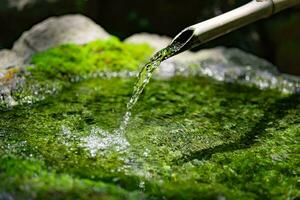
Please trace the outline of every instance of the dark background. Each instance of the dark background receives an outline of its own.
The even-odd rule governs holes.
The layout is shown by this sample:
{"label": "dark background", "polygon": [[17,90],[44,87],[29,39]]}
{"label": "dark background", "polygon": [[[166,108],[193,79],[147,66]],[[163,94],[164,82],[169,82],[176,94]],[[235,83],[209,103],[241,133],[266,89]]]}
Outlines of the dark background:
{"label": "dark background", "polygon": [[[173,37],[180,31],[187,26],[200,22],[225,12],[249,2],[249,0],[0,0],[0,48],[11,48],[14,41],[21,35],[23,31],[30,29],[33,25],[51,16],[54,16],[71,13],[81,13],[93,19],[110,33],[123,39],[137,32],[148,32],[166,35]],[[237,47],[246,51],[265,58],[278,66],[281,71],[300,75],[300,7],[298,6],[287,10],[272,17],[258,22],[222,37],[203,46],[200,48],[205,48],[217,46]]]}

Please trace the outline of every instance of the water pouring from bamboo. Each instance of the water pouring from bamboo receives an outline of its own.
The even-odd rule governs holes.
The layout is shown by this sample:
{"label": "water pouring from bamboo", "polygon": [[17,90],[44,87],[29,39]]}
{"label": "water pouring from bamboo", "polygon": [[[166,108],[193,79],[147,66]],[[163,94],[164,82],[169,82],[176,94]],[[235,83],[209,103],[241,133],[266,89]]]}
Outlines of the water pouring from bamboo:
{"label": "water pouring from bamboo", "polygon": [[226,34],[241,27],[245,26],[252,23],[264,18],[267,18],[287,8],[300,4],[300,0],[253,0],[245,5],[231,11],[208,20],[188,27],[179,33],[173,40],[171,44],[175,43],[181,47],[179,49],[174,55],[205,43],[216,38]]}
{"label": "water pouring from bamboo", "polygon": [[159,66],[161,62],[179,53],[202,44],[223,35],[241,27],[264,18],[266,18],[280,11],[300,3],[300,0],[253,0],[253,1],[232,11],[192,26],[188,27],[178,34],[171,43],[170,45],[156,53],[143,67],[140,72],[131,97],[127,104],[127,110],[119,127],[115,132],[119,134],[123,134],[130,120],[132,108],[133,108],[150,79],[154,70]]}

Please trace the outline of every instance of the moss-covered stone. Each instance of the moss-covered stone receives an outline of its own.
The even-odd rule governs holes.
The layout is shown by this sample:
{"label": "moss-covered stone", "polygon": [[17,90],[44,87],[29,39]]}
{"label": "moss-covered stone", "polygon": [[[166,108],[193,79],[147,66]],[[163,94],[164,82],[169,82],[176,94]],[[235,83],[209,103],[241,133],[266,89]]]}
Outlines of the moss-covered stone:
{"label": "moss-covered stone", "polygon": [[[126,132],[126,137],[131,145],[127,149],[119,151],[102,143],[119,125],[126,108],[126,103],[130,97],[135,78],[90,78],[70,84],[71,76],[84,75],[98,70],[109,71],[136,70],[138,65],[145,57],[143,48],[125,51],[128,56],[123,55],[125,50],[115,50],[127,47],[114,39],[107,42],[99,41],[82,47],[70,45],[59,47],[38,55],[33,60],[36,67],[30,70],[32,79],[40,80],[42,75],[49,84],[58,80],[64,85],[60,91],[33,105],[21,105],[1,111],[0,126],[0,194],[9,195],[18,199],[142,199],[215,199],[224,197],[228,199],[294,199],[300,196],[298,187],[299,169],[300,99],[299,95],[288,95],[272,90],[263,90],[243,85],[223,83],[204,77],[174,77],[169,80],[152,80],[145,90],[133,111],[133,117]],[[112,49],[104,54],[112,60],[106,64],[101,55],[91,53],[78,61],[75,52],[80,51],[90,52],[96,44],[96,53],[103,44],[105,49]],[[97,59],[90,61],[87,57],[97,57],[101,60],[99,65]],[[118,54],[123,62],[117,59]]]}
{"label": "moss-covered stone", "polygon": [[79,46],[74,44],[63,45],[45,52],[37,54],[32,58],[32,62],[35,66],[29,69],[34,77],[43,79],[48,78],[55,78],[62,79],[69,78],[75,75],[78,76],[85,76],[91,74],[91,73],[102,72],[135,71],[139,66],[139,64],[149,57],[153,50],[147,45],[143,45],[123,44],[116,38],[112,38],[104,41],[95,41],[83,46]]}

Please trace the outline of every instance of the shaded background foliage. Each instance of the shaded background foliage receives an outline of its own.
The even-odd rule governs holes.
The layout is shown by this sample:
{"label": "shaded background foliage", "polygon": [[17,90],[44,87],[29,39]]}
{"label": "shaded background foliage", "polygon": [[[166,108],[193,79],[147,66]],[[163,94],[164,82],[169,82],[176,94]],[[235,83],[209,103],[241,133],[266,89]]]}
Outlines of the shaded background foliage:
{"label": "shaded background foliage", "polygon": [[[35,24],[51,16],[73,13],[81,13],[91,18],[103,27],[109,32],[123,39],[134,33],[141,32],[147,32],[156,33],[173,37],[181,30],[187,26],[210,18],[230,10],[250,1],[248,0],[183,0],[107,0],[0,0],[0,22],[1,26],[0,39],[0,48],[10,48],[15,40],[21,35],[23,31],[27,30]],[[299,54],[300,50],[300,6],[287,10],[268,19],[263,20],[243,28],[228,35],[222,37],[201,47],[205,48],[217,46],[237,47],[244,50],[265,58],[280,67],[280,71],[300,74],[300,58]]]}

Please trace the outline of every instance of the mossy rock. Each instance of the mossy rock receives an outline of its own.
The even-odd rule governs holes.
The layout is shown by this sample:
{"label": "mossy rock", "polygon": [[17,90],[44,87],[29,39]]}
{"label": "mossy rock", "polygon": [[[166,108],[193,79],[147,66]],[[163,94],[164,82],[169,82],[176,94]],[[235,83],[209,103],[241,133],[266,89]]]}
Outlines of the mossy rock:
{"label": "mossy rock", "polygon": [[36,77],[51,79],[55,78],[60,79],[77,76],[84,76],[92,73],[101,72],[136,71],[140,64],[147,59],[153,51],[148,45],[141,45],[123,44],[116,38],[112,38],[104,41],[98,40],[83,46],[79,46],[74,44],[64,45],[47,51],[43,53],[36,54],[32,59],[32,63],[36,66],[30,69],[31,73]]}
{"label": "mossy rock", "polygon": [[[283,94],[275,90],[268,89],[264,90],[236,83],[226,83],[206,77],[193,76],[189,77],[178,76],[165,80],[151,80],[133,111],[133,116],[125,133],[130,145],[122,150],[105,143],[118,127],[123,115],[135,81],[135,77],[129,76],[118,77],[115,73],[137,71],[138,67],[151,55],[151,49],[145,45],[136,45],[124,44],[116,39],[106,41],[97,41],[83,46],[66,45],[35,55],[32,60],[33,65],[26,73],[26,81],[22,90],[15,91],[14,95],[20,99],[27,98],[39,89],[43,97],[33,104],[21,104],[12,108],[2,108],[0,122],[0,197],[20,199],[225,199],[297,199],[300,195],[298,186],[299,169],[300,99],[298,94]],[[59,90],[50,94],[44,91],[52,90],[58,85]],[[120,136],[116,135],[113,139],[120,140]]]}

